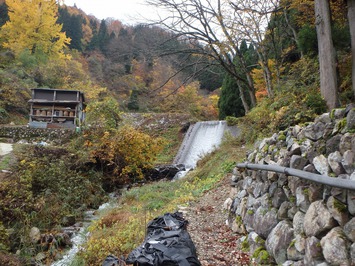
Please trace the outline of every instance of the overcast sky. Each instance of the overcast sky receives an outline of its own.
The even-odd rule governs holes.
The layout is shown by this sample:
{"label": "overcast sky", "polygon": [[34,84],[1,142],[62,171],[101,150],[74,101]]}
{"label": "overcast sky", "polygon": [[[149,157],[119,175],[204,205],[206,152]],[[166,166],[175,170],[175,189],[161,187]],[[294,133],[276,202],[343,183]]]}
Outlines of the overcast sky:
{"label": "overcast sky", "polygon": [[64,0],[65,4],[68,6],[72,6],[75,4],[79,8],[89,15],[91,14],[100,19],[113,18],[117,19],[121,21],[125,24],[134,24],[143,21],[142,16],[149,18],[153,18],[157,13],[155,9],[144,4],[144,0]]}

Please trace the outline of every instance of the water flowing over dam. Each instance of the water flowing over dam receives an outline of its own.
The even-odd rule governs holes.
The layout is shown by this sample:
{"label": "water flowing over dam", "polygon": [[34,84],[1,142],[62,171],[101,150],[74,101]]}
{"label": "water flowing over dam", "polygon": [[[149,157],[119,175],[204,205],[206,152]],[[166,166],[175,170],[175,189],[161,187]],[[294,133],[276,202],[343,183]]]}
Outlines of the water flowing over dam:
{"label": "water flowing over dam", "polygon": [[195,168],[198,160],[199,160],[207,154],[211,152],[220,145],[225,132],[228,128],[225,121],[205,121],[201,122],[198,122],[190,127],[186,134],[181,146],[174,161],[175,164],[184,164],[187,169]]}

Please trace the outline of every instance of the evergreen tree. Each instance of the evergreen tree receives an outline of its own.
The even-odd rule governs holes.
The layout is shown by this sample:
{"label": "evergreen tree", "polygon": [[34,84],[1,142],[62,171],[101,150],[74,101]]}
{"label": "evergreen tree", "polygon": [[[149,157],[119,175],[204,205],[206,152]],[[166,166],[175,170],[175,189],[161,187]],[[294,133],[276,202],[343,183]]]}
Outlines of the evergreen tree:
{"label": "evergreen tree", "polygon": [[[226,116],[232,116],[239,117],[245,115],[245,111],[241,97],[242,95],[249,104],[251,101],[245,84],[241,82],[237,82],[235,78],[228,74],[227,73],[222,83],[221,93],[218,104],[219,110],[219,118],[224,120]],[[248,67],[250,72],[254,68],[257,62],[257,55],[253,45],[248,46],[246,41],[242,41],[239,49],[245,59],[245,63]],[[237,69],[242,67],[240,63],[236,58],[234,62]]]}
{"label": "evergreen tree", "polygon": [[221,93],[218,104],[219,112],[219,119],[223,120],[224,119],[228,116],[240,117],[245,115],[245,113],[241,99],[239,93],[238,85],[235,79],[228,74],[226,74],[226,75],[223,82],[221,90]]}
{"label": "evergreen tree", "polygon": [[66,7],[62,8],[59,8],[59,14],[58,23],[61,23],[63,26],[62,31],[65,32],[68,37],[71,38],[71,42],[69,46],[72,49],[76,49],[80,51],[84,50],[83,49],[82,44],[83,33],[82,29],[83,19],[80,15],[71,15]]}
{"label": "evergreen tree", "polygon": [[[88,46],[88,50],[95,50],[99,49],[101,52],[105,53],[107,49],[107,44],[108,44],[110,40],[110,36],[108,33],[107,25],[106,24],[105,20],[102,20],[100,24],[99,30],[93,30],[93,36]],[[92,21],[90,21],[90,22],[94,28],[96,25],[97,24]]]}
{"label": "evergreen tree", "polygon": [[0,4],[0,27],[2,26],[9,20],[8,11],[7,5],[4,3],[2,4]]}
{"label": "evergreen tree", "polygon": [[87,50],[92,51],[98,48],[98,24],[96,20],[92,19],[90,19],[90,23],[89,25],[92,31],[93,36],[92,37],[86,48]]}
{"label": "evergreen tree", "polygon": [[98,33],[98,48],[103,52],[105,52],[106,48],[106,44],[107,45],[110,38],[109,37],[108,31],[107,27],[106,22],[105,20],[102,20],[100,24],[100,27]]}
{"label": "evergreen tree", "polygon": [[127,105],[128,109],[132,111],[138,111],[139,109],[138,94],[139,94],[137,90],[133,90],[131,93],[129,101]]}

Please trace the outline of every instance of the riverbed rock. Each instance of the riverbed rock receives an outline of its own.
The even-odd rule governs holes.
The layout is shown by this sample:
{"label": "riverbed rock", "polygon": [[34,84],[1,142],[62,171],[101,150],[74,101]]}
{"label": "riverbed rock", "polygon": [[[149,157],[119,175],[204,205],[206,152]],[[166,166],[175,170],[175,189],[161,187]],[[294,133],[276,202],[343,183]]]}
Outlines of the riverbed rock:
{"label": "riverbed rock", "polygon": [[69,235],[65,233],[58,233],[54,236],[59,247],[65,248],[72,247],[73,244],[71,240]]}
{"label": "riverbed rock", "polygon": [[39,229],[40,228],[34,227],[33,226],[30,230],[29,236],[31,241],[31,243],[36,244],[40,242],[41,238],[41,233]]}

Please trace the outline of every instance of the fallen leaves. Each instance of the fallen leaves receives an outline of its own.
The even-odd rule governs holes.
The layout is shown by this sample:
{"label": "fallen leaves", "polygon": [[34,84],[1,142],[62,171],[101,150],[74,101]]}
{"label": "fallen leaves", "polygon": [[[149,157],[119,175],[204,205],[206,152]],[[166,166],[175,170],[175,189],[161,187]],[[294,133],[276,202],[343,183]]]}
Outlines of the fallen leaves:
{"label": "fallen leaves", "polygon": [[249,255],[238,248],[237,241],[242,236],[234,233],[224,224],[228,214],[224,212],[222,207],[225,200],[228,197],[230,188],[230,182],[228,178],[225,178],[216,188],[208,192],[197,201],[192,203],[189,209],[186,210],[185,218],[189,221],[189,225],[188,230],[197,249],[198,256],[202,266],[235,266],[250,265]]}

